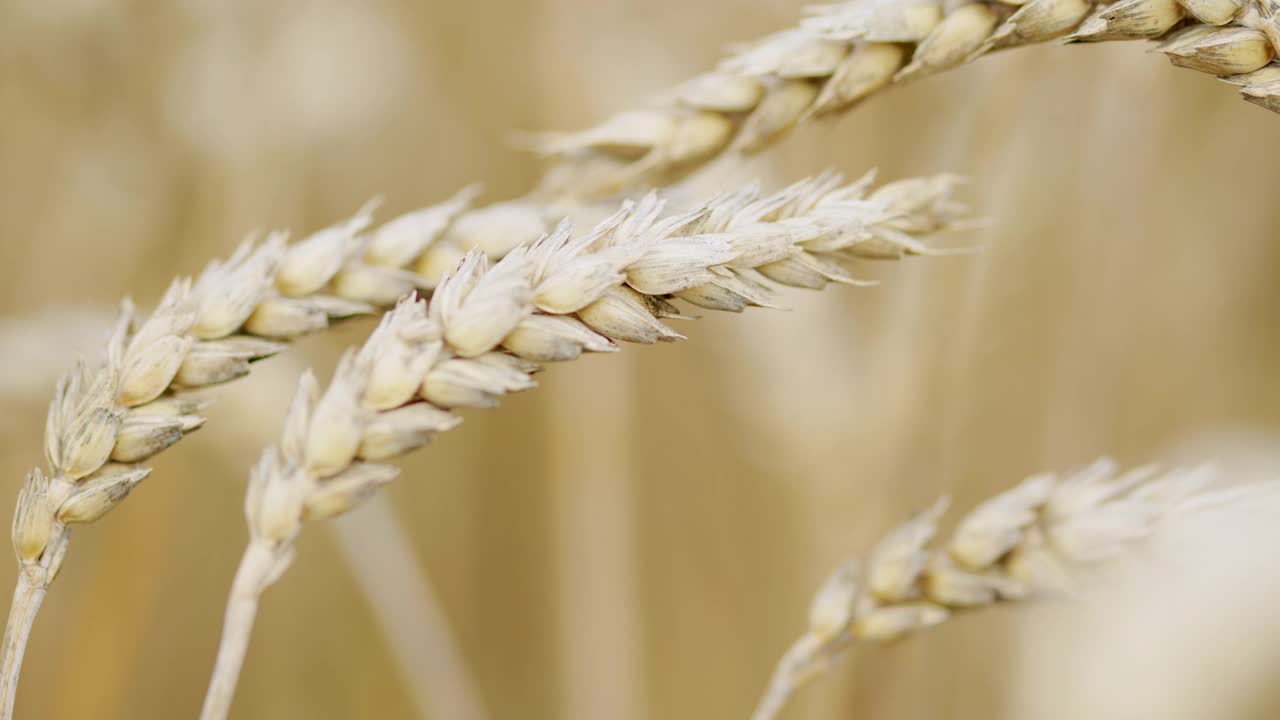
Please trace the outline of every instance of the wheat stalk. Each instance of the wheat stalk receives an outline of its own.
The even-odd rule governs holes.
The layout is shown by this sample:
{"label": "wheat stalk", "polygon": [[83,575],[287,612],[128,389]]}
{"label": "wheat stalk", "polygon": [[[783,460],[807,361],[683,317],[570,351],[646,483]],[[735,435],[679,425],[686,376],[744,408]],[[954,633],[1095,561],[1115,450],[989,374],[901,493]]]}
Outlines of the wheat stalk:
{"label": "wheat stalk", "polygon": [[1114,462],[1104,459],[1073,473],[1036,475],[978,506],[961,520],[948,541],[934,544],[940,519],[949,505],[946,497],[882,538],[863,564],[853,560],[836,569],[815,594],[809,610],[807,630],[781,658],[752,720],[774,720],[797,689],[829,666],[856,641],[887,642],[947,620],[953,613],[1031,598],[1034,594],[1070,588],[1071,574],[1116,555],[1129,545],[1148,536],[1177,513],[1241,500],[1273,487],[1266,485],[1205,492],[1217,475],[1208,467],[1161,472],[1148,466],[1120,474]]}
{"label": "wheat stalk", "polygon": [[361,348],[345,355],[323,395],[310,372],[303,377],[279,446],[266,450],[251,476],[245,505],[250,537],[228,601],[222,640],[201,717],[211,720],[227,717],[244,658],[260,596],[289,566],[304,521],[344,513],[397,475],[396,467],[382,463],[426,444],[434,434],[457,426],[456,408],[494,406],[501,395],[533,387],[536,363],[569,360],[585,352],[613,351],[617,341],[648,343],[682,338],[660,320],[680,316],[669,298],[680,298],[705,309],[732,311],[769,303],[770,284],[819,289],[830,281],[853,282],[836,262],[845,257],[895,258],[928,251],[913,235],[951,228],[960,208],[949,199],[956,180],[946,176],[890,184],[867,194],[870,177],[843,187],[839,176],[829,173],[762,198],[755,189],[729,193],[697,208],[663,217],[664,203],[653,194],[630,204],[585,234],[575,236],[567,222],[533,245],[516,249],[491,267],[483,253],[471,252],[438,287],[430,303],[409,297],[396,306]]}
{"label": "wheat stalk", "polygon": [[387,496],[377,495],[361,506],[360,511],[342,516],[333,525],[337,548],[366,598],[396,666],[402,676],[402,685],[411,693],[418,716],[428,718],[449,718],[453,720],[485,720],[488,714],[479,689],[469,670],[436,591],[416,553],[407,529]]}
{"label": "wheat stalk", "polygon": [[876,92],[964,64],[995,50],[1052,41],[1079,42],[1162,38],[1160,49],[1175,65],[1211,73],[1240,86],[1244,99],[1280,113],[1280,63],[1272,62],[1280,48],[1280,0],[960,0],[856,0],[819,8],[796,27],[761,40],[723,61],[715,71],[697,77],[674,89],[657,107],[625,112],[583,132],[538,134],[526,139],[533,149],[558,157],[558,165],[545,177],[543,191],[558,196],[596,196],[666,185],[732,151],[749,154],[766,149],[798,123],[845,111]]}
{"label": "wheat stalk", "polygon": [[59,382],[46,422],[45,454],[49,469],[30,472],[18,497],[11,536],[20,567],[0,657],[0,718],[11,718],[25,645],[46,590],[57,576],[67,549],[70,524],[96,521],[123,500],[151,471],[140,464],[203,425],[205,402],[189,392],[246,376],[252,363],[284,350],[284,341],[326,328],[332,321],[388,307],[407,292],[432,288],[468,247],[501,247],[514,241],[534,239],[548,228],[552,209],[516,200],[464,213],[477,191],[469,187],[444,203],[398,217],[371,231],[373,202],[349,219],[289,245],[283,232],[245,241],[229,259],[212,262],[194,281],[184,278],[174,281],[151,316],[135,328],[136,311],[128,299],[107,345],[105,362],[96,368],[82,361]]}

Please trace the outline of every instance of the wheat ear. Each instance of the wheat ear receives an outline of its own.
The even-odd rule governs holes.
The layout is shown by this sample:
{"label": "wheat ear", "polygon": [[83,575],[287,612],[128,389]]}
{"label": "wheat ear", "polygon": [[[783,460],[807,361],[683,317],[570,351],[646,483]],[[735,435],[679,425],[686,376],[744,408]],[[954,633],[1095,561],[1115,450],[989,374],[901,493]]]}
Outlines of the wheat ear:
{"label": "wheat ear", "polygon": [[1274,488],[1269,484],[1206,492],[1217,474],[1208,467],[1161,472],[1150,466],[1120,474],[1114,462],[1104,459],[1067,475],[1040,474],[978,506],[962,519],[947,542],[934,544],[940,519],[949,504],[946,497],[881,539],[864,563],[852,561],[838,568],[817,591],[810,606],[807,630],[781,658],[752,720],[774,720],[797,688],[828,667],[856,641],[887,642],[942,622],[956,612],[1026,599],[1040,593],[1069,589],[1071,574],[1120,553],[1126,546],[1149,536],[1160,524],[1178,513],[1240,500]]}
{"label": "wheat ear", "polygon": [[534,239],[549,226],[550,209],[520,202],[503,203],[464,213],[477,190],[469,187],[447,202],[393,219],[370,232],[372,202],[347,220],[290,245],[282,232],[260,241],[246,240],[230,259],[212,262],[195,280],[175,280],[151,316],[135,328],[134,305],[127,300],[101,366],[92,367],[83,361],[59,383],[47,418],[44,450],[49,469],[32,471],[19,494],[12,529],[12,540],[20,567],[0,658],[0,718],[11,718],[25,645],[45,592],[58,573],[67,548],[70,524],[93,522],[115,507],[151,471],[139,464],[203,425],[203,402],[189,392],[247,376],[251,363],[284,350],[284,341],[325,328],[334,320],[389,307],[404,293],[432,287],[463,253],[462,247],[501,245],[513,238]]}
{"label": "wheat ear", "polygon": [[546,176],[543,191],[557,195],[597,196],[667,185],[730,151],[750,154],[765,149],[800,122],[845,111],[876,92],[961,65],[994,50],[1051,41],[1076,42],[1140,39],[1164,39],[1159,49],[1176,65],[1210,73],[1241,86],[1244,99],[1280,113],[1280,63],[1272,62],[1280,48],[1280,0],[974,0],[857,0],[818,8],[798,26],[761,40],[723,61],[716,70],[681,85],[656,107],[622,113],[597,126],[581,132],[534,135],[528,139],[532,149],[559,157],[559,164]]}
{"label": "wheat ear", "polygon": [[949,228],[961,210],[950,199],[954,178],[940,177],[894,183],[867,194],[869,178],[843,187],[838,175],[828,174],[761,198],[755,189],[726,194],[696,209],[663,217],[664,206],[654,193],[630,204],[586,234],[574,235],[567,223],[532,245],[517,248],[491,267],[483,254],[471,252],[437,289],[430,303],[410,297],[395,307],[360,349],[344,356],[328,389],[321,393],[311,372],[303,376],[279,446],[267,449],[252,474],[245,505],[250,537],[228,601],[222,640],[202,714],[204,720],[227,717],[261,594],[288,568],[303,521],[344,513],[397,475],[396,467],[381,463],[426,444],[434,434],[458,425],[455,408],[493,406],[503,394],[532,388],[536,363],[569,360],[585,352],[615,351],[615,341],[650,343],[682,338],[660,320],[679,316],[671,297],[708,309],[732,311],[769,303],[769,283],[818,289],[830,281],[853,282],[836,262],[845,257],[895,258],[928,250],[912,235]]}

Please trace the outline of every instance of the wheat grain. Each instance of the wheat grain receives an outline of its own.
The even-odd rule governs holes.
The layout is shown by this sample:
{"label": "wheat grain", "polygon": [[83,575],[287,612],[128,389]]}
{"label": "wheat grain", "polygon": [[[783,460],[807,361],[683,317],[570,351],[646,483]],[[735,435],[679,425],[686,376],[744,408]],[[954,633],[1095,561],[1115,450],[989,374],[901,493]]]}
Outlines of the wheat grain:
{"label": "wheat grain", "polygon": [[946,497],[882,538],[863,564],[852,560],[838,568],[817,591],[810,606],[807,630],[781,658],[752,720],[773,720],[798,688],[829,666],[856,641],[887,642],[945,621],[954,613],[1070,588],[1071,574],[1116,555],[1129,545],[1148,536],[1177,513],[1238,501],[1275,488],[1267,484],[1207,492],[1217,475],[1208,467],[1161,472],[1148,466],[1120,474],[1114,462],[1104,459],[1067,475],[1040,474],[980,505],[961,520],[948,541],[931,547],[939,531],[938,522],[949,505]]}
{"label": "wheat grain", "polygon": [[1176,65],[1211,73],[1241,87],[1244,99],[1280,113],[1280,63],[1273,61],[1280,50],[1280,0],[983,0],[953,2],[941,0],[856,0],[820,8],[797,26],[759,41],[723,61],[716,70],[678,86],[658,107],[621,113],[597,126],[581,132],[534,135],[527,140],[532,149],[557,157],[558,163],[544,180],[543,192],[559,196],[599,196],[669,184],[730,151],[752,154],[768,147],[800,122],[845,111],[879,91],[961,65],[992,51],[1050,41],[1077,43],[1115,40],[1164,39],[1159,49]]}
{"label": "wheat grain", "polygon": [[518,200],[464,213],[477,191],[469,187],[445,203],[404,215],[370,231],[373,204],[366,205],[351,218],[289,245],[283,232],[245,241],[228,260],[212,262],[195,280],[176,279],[150,317],[135,328],[135,306],[126,300],[100,367],[82,361],[59,382],[46,422],[45,453],[49,471],[36,470],[27,477],[16,507],[11,536],[20,567],[0,661],[0,718],[11,718],[25,642],[46,590],[56,577],[65,556],[70,524],[94,522],[120,503],[150,471],[138,465],[203,425],[203,401],[189,392],[247,376],[252,363],[284,350],[286,341],[327,327],[331,322],[389,306],[406,293],[433,287],[466,248],[532,240],[547,229],[554,210]]}
{"label": "wheat grain", "polygon": [[344,513],[396,476],[396,468],[383,462],[426,444],[434,434],[457,426],[456,408],[493,406],[503,394],[531,388],[538,362],[570,360],[585,352],[612,351],[616,341],[650,343],[682,338],[660,320],[680,316],[669,298],[680,298],[706,309],[733,311],[768,303],[770,283],[818,289],[829,282],[854,282],[837,262],[848,257],[895,258],[929,251],[914,235],[952,228],[962,209],[950,199],[956,178],[943,176],[895,183],[867,193],[870,176],[844,187],[838,175],[826,174],[762,198],[755,189],[729,193],[693,210],[664,216],[664,204],[653,194],[630,204],[586,234],[574,235],[567,222],[533,245],[516,249],[491,267],[483,253],[470,252],[437,289],[430,303],[415,298],[401,301],[360,349],[346,354],[323,395],[310,372],[303,377],[279,446],[266,450],[252,475],[244,505],[251,536],[229,598],[222,641],[202,716],[207,720],[227,717],[260,595],[288,568],[303,521]]}

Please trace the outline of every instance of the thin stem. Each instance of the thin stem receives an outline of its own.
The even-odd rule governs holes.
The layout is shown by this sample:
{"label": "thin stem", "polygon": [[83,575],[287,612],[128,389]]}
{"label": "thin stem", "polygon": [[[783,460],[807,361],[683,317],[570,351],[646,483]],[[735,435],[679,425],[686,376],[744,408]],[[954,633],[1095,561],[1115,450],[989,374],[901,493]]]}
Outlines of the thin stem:
{"label": "thin stem", "polygon": [[20,674],[29,636],[49,585],[60,567],[70,534],[65,525],[55,520],[44,552],[38,561],[21,565],[15,583],[15,589],[0,654],[0,720],[12,720]]}
{"label": "thin stem", "polygon": [[335,530],[339,549],[371,608],[421,717],[457,720],[484,720],[486,713],[476,682],[469,672],[442,606],[429,578],[422,570],[410,539],[386,495],[377,494],[359,508],[337,519]]}
{"label": "thin stem", "polygon": [[751,716],[752,720],[774,720],[781,712],[797,687],[816,672],[820,664],[819,654],[822,648],[821,641],[807,633],[796,641],[780,661],[765,693]]}
{"label": "thin stem", "polygon": [[3,658],[0,670],[0,716],[7,720],[12,718],[21,666],[30,632],[45,595],[47,586],[36,575],[44,575],[38,565],[21,569],[17,577],[15,590],[3,642]]}
{"label": "thin stem", "polygon": [[223,631],[215,664],[201,714],[201,720],[223,720],[228,716],[249,643],[261,595],[280,573],[281,549],[254,539],[250,542],[245,551],[235,577],[225,613]]}

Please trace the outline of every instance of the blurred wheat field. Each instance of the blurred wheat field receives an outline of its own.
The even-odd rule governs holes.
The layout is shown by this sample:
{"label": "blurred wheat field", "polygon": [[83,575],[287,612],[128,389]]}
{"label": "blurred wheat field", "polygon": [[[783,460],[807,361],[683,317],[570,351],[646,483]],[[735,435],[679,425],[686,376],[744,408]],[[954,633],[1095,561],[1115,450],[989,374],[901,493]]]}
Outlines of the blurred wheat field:
{"label": "blurred wheat field", "polygon": [[[967,507],[1037,470],[1073,467],[1108,452],[1125,462],[1220,459],[1229,467],[1280,467],[1280,163],[1280,132],[1272,115],[1234,99],[1229,89],[1128,45],[1019,49],[887,94],[842,119],[801,130],[765,158],[724,163],[690,182],[703,195],[759,177],[771,188],[831,166],[854,176],[875,165],[886,179],[951,170],[972,178],[964,197],[991,226],[947,243],[978,246],[980,253],[865,267],[880,286],[784,296],[791,310],[706,318],[680,328],[691,340],[550,368],[536,391],[511,398],[410,459],[389,495],[440,598],[491,718],[745,718],[826,571],[944,492]],[[96,353],[120,296],[152,304],[173,275],[194,272],[255,228],[313,229],[345,216],[374,194],[385,195],[384,216],[442,199],[469,182],[484,181],[490,200],[519,195],[539,176],[537,161],[504,146],[509,130],[581,128],[710,66],[724,46],[792,23],[803,2],[568,0],[343,3],[336,0],[131,2],[13,0],[0,7],[0,345],[9,363],[0,380],[0,488],[10,499],[39,457],[44,405],[77,352]],[[276,436],[298,373],[310,364],[327,374],[339,351],[369,333],[360,320],[262,365],[252,378],[219,391],[209,427],[157,462],[154,478],[106,522],[84,529],[32,636],[18,712],[34,718],[184,717],[196,713],[216,646],[223,602],[244,536],[243,487],[258,450]],[[296,569],[266,597],[235,709],[238,718],[415,718],[414,702],[328,531],[304,538]],[[1013,689],[1033,667],[1024,612],[1012,607],[967,617],[888,648],[864,648],[800,697],[788,718],[1028,718]],[[1280,702],[1274,688],[1233,717],[1273,717]],[[1280,638],[1274,610],[1262,637]]]}

